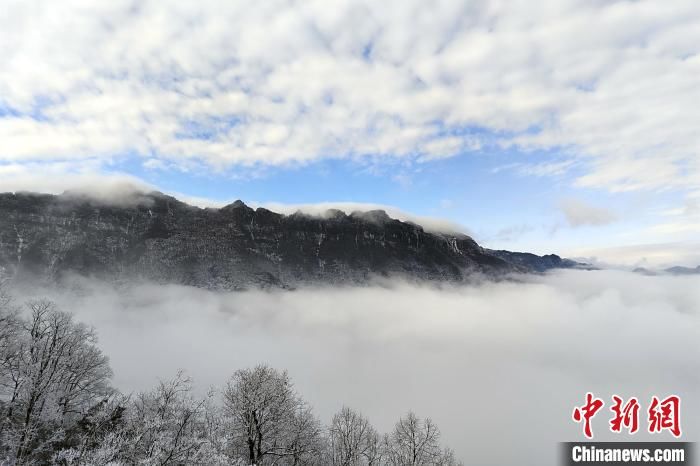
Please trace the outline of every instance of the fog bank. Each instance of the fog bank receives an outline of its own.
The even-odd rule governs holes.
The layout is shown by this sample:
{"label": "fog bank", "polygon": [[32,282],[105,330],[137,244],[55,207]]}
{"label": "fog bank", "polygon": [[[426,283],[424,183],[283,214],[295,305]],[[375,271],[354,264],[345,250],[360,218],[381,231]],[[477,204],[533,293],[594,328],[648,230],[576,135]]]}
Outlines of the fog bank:
{"label": "fog bank", "polygon": [[[700,432],[700,277],[652,277],[613,271],[564,271],[547,276],[526,278],[524,283],[506,282],[457,287],[415,286],[399,282],[368,287],[303,289],[292,292],[263,292],[218,293],[194,288],[146,284],[127,290],[82,280],[70,291],[32,289],[23,295],[51,295],[63,309],[97,328],[102,350],[111,357],[115,385],[124,391],[144,389],[184,368],[194,377],[200,390],[222,385],[234,370],[264,362],[288,370],[300,393],[311,403],[325,423],[344,403],[365,413],[380,431],[388,431],[399,416],[411,409],[421,416],[432,416],[443,432],[443,444],[450,445],[466,464],[556,464],[558,441],[582,440],[581,427],[570,420],[571,412],[589,390],[606,401],[606,407],[593,421],[597,441],[617,438],[606,432],[611,394],[640,397],[641,431],[646,428],[645,408],[651,395],[679,394],[683,399],[682,422],[685,441],[696,441]],[[666,432],[657,440],[672,440]],[[634,440],[643,440],[647,434],[639,433]]]}

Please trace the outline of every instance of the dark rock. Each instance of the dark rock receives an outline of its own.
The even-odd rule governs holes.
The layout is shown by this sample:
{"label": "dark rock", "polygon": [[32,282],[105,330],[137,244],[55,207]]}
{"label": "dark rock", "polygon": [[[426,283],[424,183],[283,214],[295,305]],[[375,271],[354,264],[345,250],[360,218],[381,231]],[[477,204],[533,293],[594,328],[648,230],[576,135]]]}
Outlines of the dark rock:
{"label": "dark rock", "polygon": [[467,235],[427,233],[418,225],[391,219],[383,210],[346,215],[340,211],[332,211],[322,218],[298,213],[286,216],[261,208],[254,210],[240,200],[220,209],[202,209],[185,204],[170,196],[155,192],[140,195],[132,205],[113,205],[74,195],[56,196],[30,193],[0,194],[0,271],[15,277],[36,277],[49,281],[60,280],[65,274],[74,273],[110,280],[131,281],[142,279],[220,289],[242,289],[252,287],[294,287],[304,283],[365,283],[376,276],[392,276],[421,280],[465,281],[475,274],[499,276],[513,272],[541,272],[552,268],[573,266],[574,262],[553,255],[540,257],[531,254],[485,250]]}

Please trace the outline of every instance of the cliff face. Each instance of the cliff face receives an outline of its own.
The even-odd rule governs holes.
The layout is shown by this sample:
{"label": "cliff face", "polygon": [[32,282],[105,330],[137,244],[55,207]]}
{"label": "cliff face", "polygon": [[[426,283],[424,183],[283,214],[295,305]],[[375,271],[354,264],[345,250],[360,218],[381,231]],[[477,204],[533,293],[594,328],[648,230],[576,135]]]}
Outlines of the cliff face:
{"label": "cliff face", "polygon": [[286,216],[261,208],[255,210],[238,201],[220,209],[200,209],[159,193],[143,194],[121,206],[104,204],[84,198],[67,195],[56,196],[26,193],[0,194],[0,268],[6,276],[39,278],[52,281],[69,272],[112,280],[130,281],[143,279],[221,289],[242,289],[252,287],[292,287],[305,283],[363,283],[375,276],[398,276],[411,279],[461,281],[476,273],[495,275],[518,271],[536,271],[550,267],[534,267],[485,250],[468,236],[427,233],[419,226],[389,218],[383,211],[347,214],[330,210],[325,218],[297,214]]}

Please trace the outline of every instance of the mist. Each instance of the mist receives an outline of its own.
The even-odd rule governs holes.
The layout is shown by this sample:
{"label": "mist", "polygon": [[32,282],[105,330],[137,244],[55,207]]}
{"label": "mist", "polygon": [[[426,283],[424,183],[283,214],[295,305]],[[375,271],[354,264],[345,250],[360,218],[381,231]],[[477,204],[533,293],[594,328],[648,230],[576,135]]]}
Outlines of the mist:
{"label": "mist", "polygon": [[[570,419],[573,407],[582,404],[587,390],[604,399],[606,406],[593,421],[595,440],[629,440],[628,436],[608,433],[610,395],[637,396],[641,402],[639,440],[647,439],[645,409],[652,394],[664,397],[673,393],[682,396],[683,439],[696,441],[700,432],[700,320],[700,277],[644,276],[620,271],[563,271],[543,276],[529,276],[513,281],[464,286],[418,286],[401,282],[384,282],[366,287],[307,288],[294,291],[255,291],[223,293],[181,286],[148,284],[124,288],[79,278],[63,289],[24,288],[16,290],[17,297],[50,296],[64,309],[97,329],[102,350],[111,358],[115,386],[124,392],[148,389],[160,378],[170,378],[182,367],[193,377],[200,392],[222,385],[235,370],[261,363],[288,370],[298,390],[325,423],[345,404],[364,413],[380,431],[389,431],[397,419],[409,410],[432,418],[442,430],[444,445],[449,445],[466,464],[556,464],[559,441],[584,440],[580,426]],[[655,436],[656,440],[672,440],[667,432]]]}

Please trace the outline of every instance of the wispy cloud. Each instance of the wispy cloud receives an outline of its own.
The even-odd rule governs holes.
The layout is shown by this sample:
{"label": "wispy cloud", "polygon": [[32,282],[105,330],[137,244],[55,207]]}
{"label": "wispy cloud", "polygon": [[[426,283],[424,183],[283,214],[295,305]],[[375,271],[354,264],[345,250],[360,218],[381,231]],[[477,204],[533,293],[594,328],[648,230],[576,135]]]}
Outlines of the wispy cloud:
{"label": "wispy cloud", "polygon": [[606,208],[594,206],[580,200],[574,199],[566,199],[560,202],[559,207],[566,219],[569,225],[573,227],[586,226],[597,226],[606,225],[614,222],[617,218],[616,214],[610,210]]}
{"label": "wispy cloud", "polygon": [[118,172],[105,173],[101,169],[101,161],[92,159],[82,161],[14,163],[0,164],[0,192],[39,191],[46,193],[60,194],[66,191],[85,193],[97,199],[108,200],[112,197],[116,200],[125,194],[130,195],[136,192],[152,191],[155,187],[130,174]]}
{"label": "wispy cloud", "polygon": [[638,267],[663,268],[678,265],[695,267],[700,264],[700,243],[696,241],[681,241],[661,243],[626,244],[615,246],[593,248],[589,247],[573,248],[562,252],[568,257],[579,258],[583,261],[604,267],[617,267],[622,266],[631,268]]}
{"label": "wispy cloud", "polygon": [[308,215],[324,217],[328,215],[330,209],[337,209],[349,214],[355,211],[359,211],[364,212],[374,210],[384,210],[391,218],[414,223],[420,225],[427,231],[439,233],[459,233],[473,235],[468,228],[455,222],[445,219],[428,216],[417,215],[403,211],[393,206],[380,204],[351,202],[325,202],[310,204],[289,204],[274,202],[261,203],[253,201],[250,205],[264,207],[276,212],[287,214],[292,214],[299,211]]}

